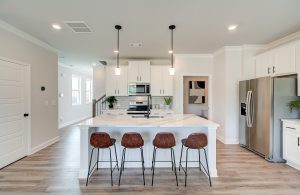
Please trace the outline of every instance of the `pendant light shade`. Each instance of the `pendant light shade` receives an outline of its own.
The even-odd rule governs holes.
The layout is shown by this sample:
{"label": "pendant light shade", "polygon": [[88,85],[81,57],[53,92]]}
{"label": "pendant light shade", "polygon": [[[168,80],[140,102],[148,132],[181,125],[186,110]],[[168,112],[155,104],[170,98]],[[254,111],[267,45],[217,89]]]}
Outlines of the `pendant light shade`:
{"label": "pendant light shade", "polygon": [[169,53],[171,56],[171,67],[169,69],[169,74],[171,75],[175,75],[174,61],[174,57],[173,52],[174,54],[173,47],[173,30],[177,27],[174,25],[170,25],[169,28],[171,31],[171,50],[170,48]]}
{"label": "pendant light shade", "polygon": [[113,51],[117,54],[117,67],[115,69],[115,75],[119,75],[121,74],[121,70],[119,64],[119,52],[120,54],[119,49],[119,33],[122,28],[123,27],[119,25],[115,25],[115,29],[117,30],[117,50]]}

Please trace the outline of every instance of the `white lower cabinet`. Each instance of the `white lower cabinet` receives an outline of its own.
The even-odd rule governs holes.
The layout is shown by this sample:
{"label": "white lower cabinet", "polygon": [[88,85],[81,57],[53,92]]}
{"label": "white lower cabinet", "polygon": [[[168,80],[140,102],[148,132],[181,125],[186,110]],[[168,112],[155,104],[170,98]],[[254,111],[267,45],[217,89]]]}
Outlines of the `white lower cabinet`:
{"label": "white lower cabinet", "polygon": [[284,120],[283,125],[283,157],[287,162],[287,164],[299,170],[300,170],[300,123],[296,124],[291,122],[285,122]]}
{"label": "white lower cabinet", "polygon": [[106,69],[106,96],[126,96],[128,95],[127,68],[126,66],[120,66],[121,70],[121,74],[119,75],[115,75],[115,66],[107,66]]}

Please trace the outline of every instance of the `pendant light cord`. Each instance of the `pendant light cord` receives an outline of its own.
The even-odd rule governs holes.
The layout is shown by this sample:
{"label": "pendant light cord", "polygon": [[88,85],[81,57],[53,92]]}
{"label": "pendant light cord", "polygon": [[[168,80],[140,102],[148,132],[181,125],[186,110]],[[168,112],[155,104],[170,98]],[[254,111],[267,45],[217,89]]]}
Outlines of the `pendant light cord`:
{"label": "pendant light cord", "polygon": [[117,52],[118,50],[117,55],[117,68],[119,68],[119,33],[120,29],[118,29],[117,36]]}
{"label": "pendant light cord", "polygon": [[171,68],[173,68],[173,52],[174,54],[173,47],[173,29],[171,29],[171,52],[172,50],[171,57]]}

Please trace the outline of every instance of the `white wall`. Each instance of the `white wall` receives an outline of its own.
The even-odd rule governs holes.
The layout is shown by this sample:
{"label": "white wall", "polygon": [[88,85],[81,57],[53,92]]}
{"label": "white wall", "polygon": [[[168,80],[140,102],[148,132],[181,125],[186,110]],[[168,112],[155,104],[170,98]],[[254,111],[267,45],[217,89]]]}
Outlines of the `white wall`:
{"label": "white wall", "polygon": [[215,53],[213,63],[214,69],[212,81],[212,106],[213,104],[212,111],[212,120],[218,123],[220,126],[217,130],[217,136],[220,140],[221,139],[225,137],[226,117],[225,119],[226,112],[226,109],[225,104],[227,99],[226,95],[225,80],[226,65],[225,60],[225,50],[221,50]]}
{"label": "white wall", "polygon": [[[175,73],[174,78],[174,87],[173,103],[174,111],[177,113],[183,113],[183,76],[210,76],[210,80],[212,78],[213,70],[213,59],[212,55],[206,55],[180,54],[176,54],[174,60]],[[209,110],[211,106],[211,100],[210,102],[211,95],[209,94],[208,100],[209,102]],[[208,87],[210,93],[211,82],[209,80],[209,85]]]}
{"label": "white wall", "polygon": [[[58,129],[58,104],[57,106],[58,82],[57,76],[58,66],[57,64],[58,58],[57,54],[51,51],[26,40],[15,34],[6,30],[0,24],[0,56],[30,64],[31,68],[31,141],[31,147],[33,151],[40,149],[58,138],[59,134]],[[46,87],[46,91],[42,92],[40,89],[42,85]]]}
{"label": "white wall", "polygon": [[[59,64],[58,69],[58,87],[59,93],[63,93],[63,97],[59,97],[59,128],[72,124],[84,119],[92,117],[92,103],[86,104],[86,80],[89,79],[93,81],[92,73],[90,73],[73,69],[70,67],[65,67]],[[80,76],[81,80],[81,105],[72,106],[72,97],[71,93],[72,89],[72,75]]]}
{"label": "white wall", "polygon": [[94,99],[98,99],[106,93],[106,87],[105,83],[106,79],[106,70],[105,66],[100,65],[93,68],[93,76],[94,86],[93,84],[94,92],[93,97]]}

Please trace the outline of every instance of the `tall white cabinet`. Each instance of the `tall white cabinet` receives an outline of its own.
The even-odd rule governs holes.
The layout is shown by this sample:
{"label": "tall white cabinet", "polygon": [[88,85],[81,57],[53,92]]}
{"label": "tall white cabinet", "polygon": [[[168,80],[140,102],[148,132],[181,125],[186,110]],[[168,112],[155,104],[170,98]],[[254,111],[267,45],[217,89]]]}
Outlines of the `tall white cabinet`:
{"label": "tall white cabinet", "polygon": [[150,61],[129,61],[128,64],[128,82],[131,83],[150,83]]}
{"label": "tall white cabinet", "polygon": [[128,84],[127,75],[128,73],[127,68],[128,70],[127,66],[120,66],[121,70],[121,74],[119,75],[115,75],[115,67],[117,66],[107,66],[106,69],[106,95],[109,96],[127,96],[128,94]]}
{"label": "tall white cabinet", "polygon": [[171,66],[163,65],[155,65],[151,66],[151,95],[154,96],[173,96],[173,76],[169,75],[169,67]]}

